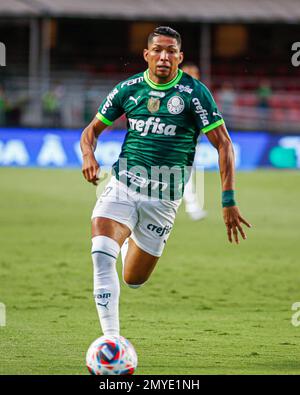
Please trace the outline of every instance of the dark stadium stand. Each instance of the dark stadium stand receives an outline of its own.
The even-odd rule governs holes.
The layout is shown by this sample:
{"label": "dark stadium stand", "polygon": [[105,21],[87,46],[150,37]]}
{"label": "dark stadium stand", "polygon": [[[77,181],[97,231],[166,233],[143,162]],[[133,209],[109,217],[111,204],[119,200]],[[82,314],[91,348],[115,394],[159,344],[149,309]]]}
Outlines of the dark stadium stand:
{"label": "dark stadium stand", "polygon": [[[60,105],[62,127],[81,127],[96,110],[99,103],[115,83],[144,69],[145,64],[141,56],[148,32],[158,24],[170,24],[183,34],[185,58],[199,65],[201,70],[201,78],[211,89],[218,99],[226,82],[231,84],[235,97],[231,104],[230,122],[232,127],[243,129],[254,127],[276,131],[280,130],[282,120],[286,120],[285,127],[292,131],[299,131],[300,93],[300,67],[293,67],[291,63],[291,45],[300,35],[300,8],[296,0],[275,0],[271,3],[267,0],[248,1],[202,1],[200,8],[198,0],[188,0],[184,3],[174,0],[171,8],[168,0],[155,0],[150,3],[142,1],[137,8],[134,0],[108,2],[95,0],[78,1],[56,0],[36,0],[32,1],[14,0],[2,0],[0,4],[0,37],[6,45],[8,66],[0,68],[0,81],[2,100],[6,105],[10,125],[15,124],[39,126],[45,122],[42,116],[44,95],[61,85],[63,93]],[[262,80],[267,78],[270,84],[271,92],[265,111],[259,110],[260,102],[257,92]],[[10,116],[18,113],[18,117]]]}

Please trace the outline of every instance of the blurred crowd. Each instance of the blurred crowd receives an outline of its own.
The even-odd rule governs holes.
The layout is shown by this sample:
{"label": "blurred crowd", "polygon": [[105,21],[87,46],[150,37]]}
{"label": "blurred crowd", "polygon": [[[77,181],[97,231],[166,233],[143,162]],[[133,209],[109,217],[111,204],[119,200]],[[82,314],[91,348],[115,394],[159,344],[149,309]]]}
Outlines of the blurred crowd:
{"label": "blurred crowd", "polygon": [[9,99],[3,86],[0,86],[0,126],[21,126],[22,111],[23,111],[25,103],[24,102],[24,98],[20,97],[16,100]]}
{"label": "blurred crowd", "polygon": [[[111,89],[119,80],[110,80],[100,79],[96,81],[85,81],[75,84],[70,83],[53,82],[49,89],[38,95],[40,115],[40,121],[35,121],[36,108],[32,106],[32,96],[26,89],[14,89],[13,94],[10,89],[6,89],[4,85],[0,85],[0,127],[14,127],[31,126],[51,128],[81,128],[89,122],[95,114],[100,103]],[[241,90],[236,88],[234,79],[230,80],[225,80],[216,87],[211,88],[214,96],[227,124],[228,128],[237,130],[250,129],[258,129],[282,131],[282,128],[299,131],[300,109],[300,102],[299,95],[294,92],[290,93],[283,90],[273,90],[271,80],[264,78],[258,81],[256,89]],[[112,125],[114,129],[122,129],[126,127],[126,119],[122,117]]]}

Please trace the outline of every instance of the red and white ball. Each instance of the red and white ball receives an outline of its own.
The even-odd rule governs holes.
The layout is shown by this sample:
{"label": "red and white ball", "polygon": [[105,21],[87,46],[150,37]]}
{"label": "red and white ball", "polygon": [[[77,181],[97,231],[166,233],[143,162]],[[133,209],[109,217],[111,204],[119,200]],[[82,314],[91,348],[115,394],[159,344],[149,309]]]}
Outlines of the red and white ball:
{"label": "red and white ball", "polygon": [[137,355],[133,346],[127,339],[122,336],[102,336],[94,341],[89,348],[86,355],[86,364],[89,371],[92,375],[132,375],[135,371],[137,367],[137,361],[138,363]]}

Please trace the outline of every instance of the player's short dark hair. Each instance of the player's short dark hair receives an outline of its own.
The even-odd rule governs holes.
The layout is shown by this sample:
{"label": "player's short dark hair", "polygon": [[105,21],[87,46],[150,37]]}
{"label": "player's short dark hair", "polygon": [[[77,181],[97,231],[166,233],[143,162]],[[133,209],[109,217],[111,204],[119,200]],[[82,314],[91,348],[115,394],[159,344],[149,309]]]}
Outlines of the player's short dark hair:
{"label": "player's short dark hair", "polygon": [[181,48],[181,43],[182,43],[180,34],[175,30],[170,27],[166,26],[160,26],[156,28],[155,28],[153,32],[152,31],[148,37],[148,45],[152,43],[154,37],[157,36],[161,35],[170,37],[175,38],[178,44],[179,48]]}

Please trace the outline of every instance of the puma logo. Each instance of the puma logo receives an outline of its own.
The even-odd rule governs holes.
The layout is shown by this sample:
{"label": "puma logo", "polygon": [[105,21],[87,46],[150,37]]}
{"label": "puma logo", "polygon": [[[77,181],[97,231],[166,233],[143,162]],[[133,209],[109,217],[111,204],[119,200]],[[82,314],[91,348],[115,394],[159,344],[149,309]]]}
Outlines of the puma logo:
{"label": "puma logo", "polygon": [[130,100],[134,101],[137,106],[138,102],[138,101],[141,96],[138,96],[136,99],[132,96],[130,96],[129,99]]}
{"label": "puma logo", "polygon": [[108,301],[104,304],[100,304],[102,303],[97,302],[97,306],[98,305],[102,307],[105,307],[108,311],[108,307],[107,306],[109,302]]}
{"label": "puma logo", "polygon": [[98,293],[93,296],[96,298],[96,304],[99,306],[106,308],[108,310],[110,309],[108,308],[109,300],[107,300],[111,297],[111,293],[105,290],[101,293]]}

